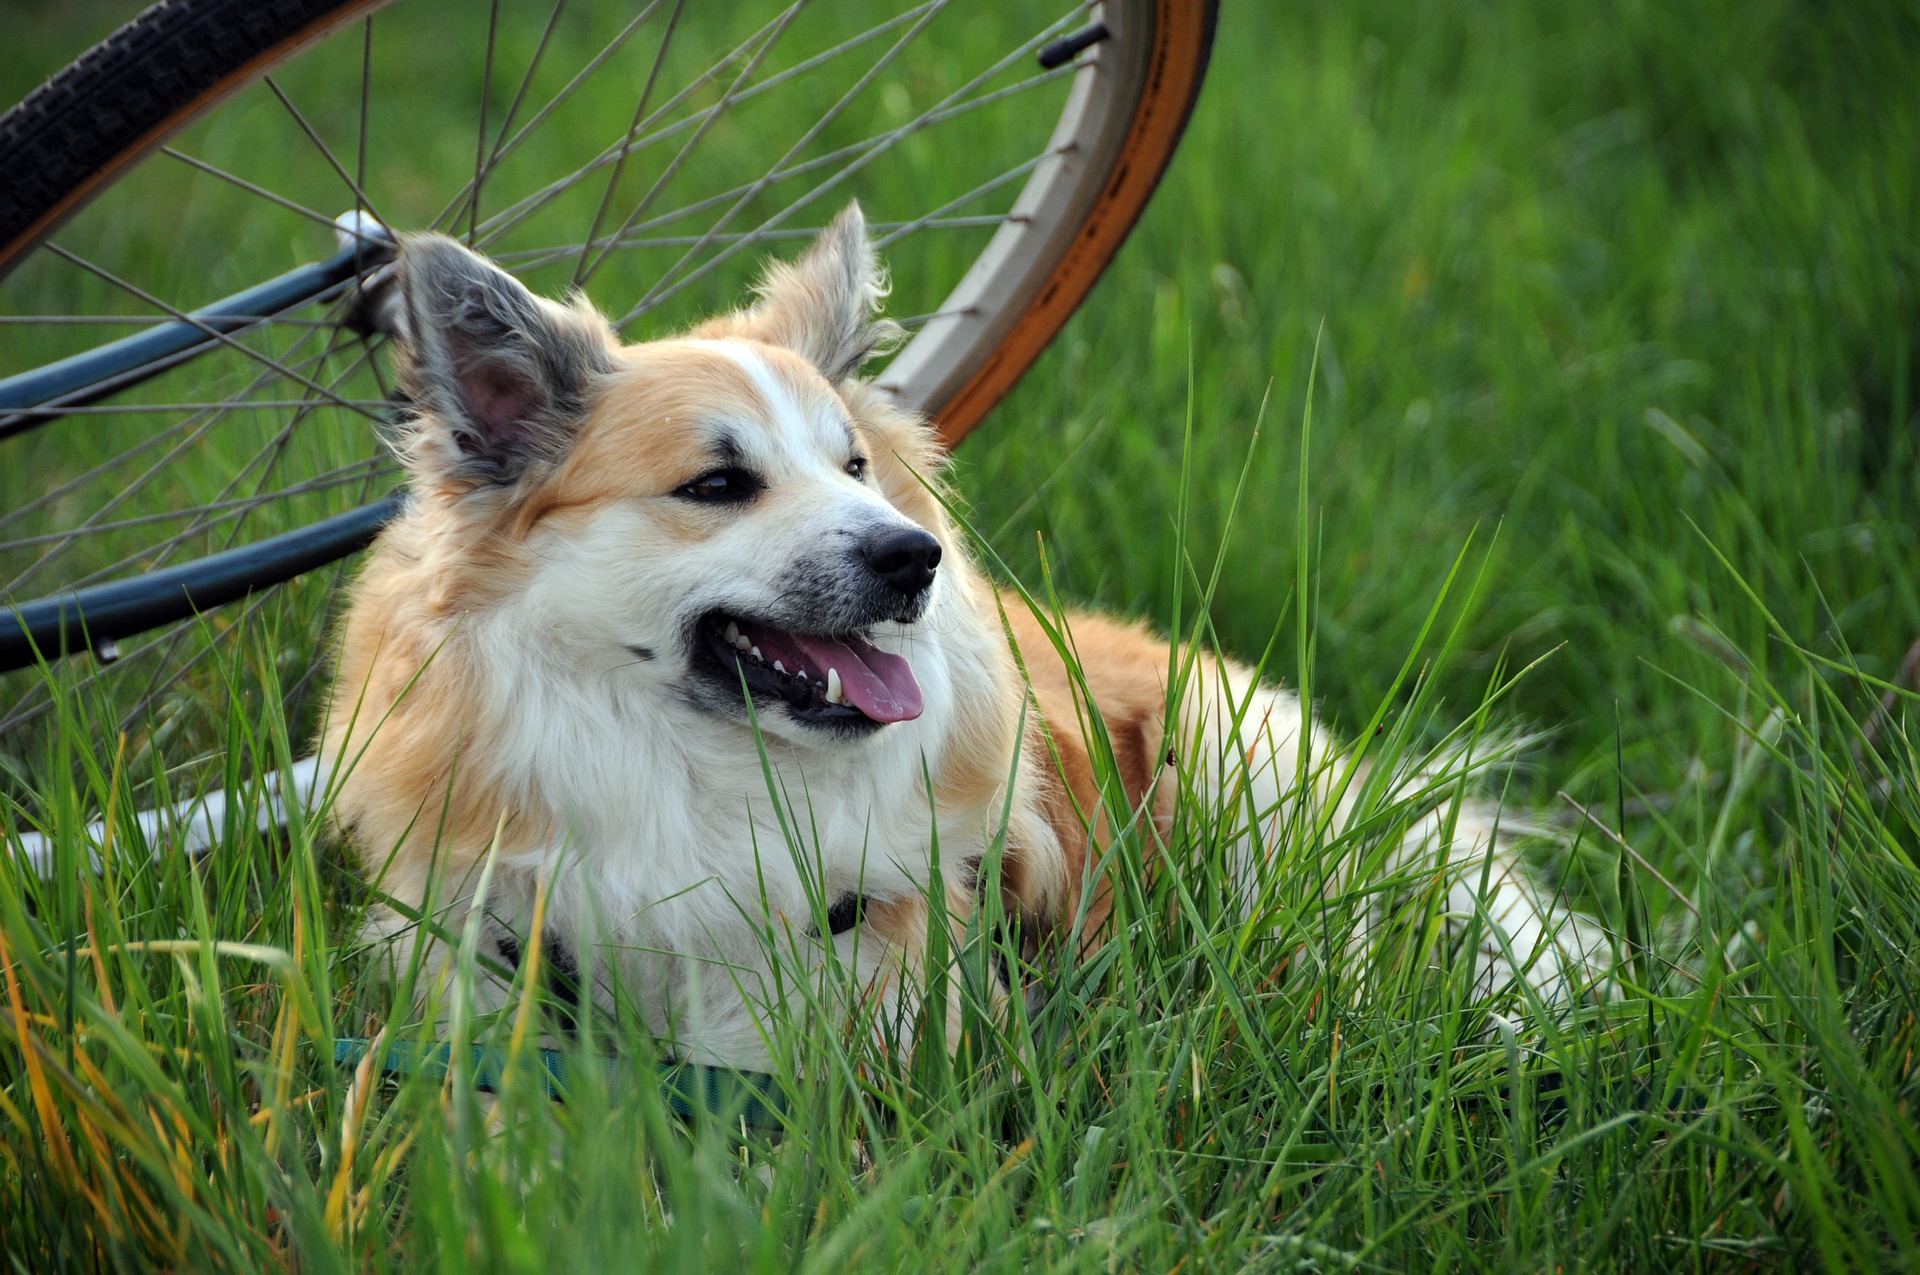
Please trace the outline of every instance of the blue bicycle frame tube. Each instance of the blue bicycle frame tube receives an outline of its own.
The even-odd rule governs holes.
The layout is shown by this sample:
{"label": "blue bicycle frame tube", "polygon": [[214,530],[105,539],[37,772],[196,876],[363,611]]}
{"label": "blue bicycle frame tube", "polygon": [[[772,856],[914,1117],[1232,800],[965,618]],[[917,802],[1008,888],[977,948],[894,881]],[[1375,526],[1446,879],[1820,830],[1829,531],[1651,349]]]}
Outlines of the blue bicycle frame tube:
{"label": "blue bicycle frame tube", "polygon": [[187,318],[159,324],[142,333],[0,380],[0,439],[35,428],[73,408],[85,406],[152,377],[221,342],[219,337],[298,308],[394,258],[392,243],[371,235],[349,244],[332,257],[296,269],[193,312]]}

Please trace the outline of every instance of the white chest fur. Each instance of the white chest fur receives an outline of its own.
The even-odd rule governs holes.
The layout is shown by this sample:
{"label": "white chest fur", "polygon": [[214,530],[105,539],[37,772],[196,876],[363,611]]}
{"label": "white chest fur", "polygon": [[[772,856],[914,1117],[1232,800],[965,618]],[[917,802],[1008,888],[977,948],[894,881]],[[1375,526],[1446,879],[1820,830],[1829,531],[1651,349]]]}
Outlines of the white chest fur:
{"label": "white chest fur", "polygon": [[[774,998],[773,961],[819,964],[818,914],[848,892],[879,900],[919,897],[926,888],[936,850],[949,879],[970,871],[994,834],[991,810],[930,811],[926,779],[940,772],[955,707],[950,648],[938,644],[913,655],[926,707],[919,719],[886,727],[868,738],[803,746],[704,711],[675,691],[673,657],[617,659],[606,643],[574,640],[509,607],[478,622],[463,644],[485,701],[475,719],[490,722],[467,763],[481,766],[503,802],[552,826],[555,834],[536,848],[501,858],[487,909],[500,925],[525,938],[539,889],[547,892],[545,929],[591,971],[604,999],[620,999],[688,1053],[738,1063],[762,1055],[760,1009]],[[877,973],[884,956],[877,941],[850,933],[833,942],[860,977]]]}

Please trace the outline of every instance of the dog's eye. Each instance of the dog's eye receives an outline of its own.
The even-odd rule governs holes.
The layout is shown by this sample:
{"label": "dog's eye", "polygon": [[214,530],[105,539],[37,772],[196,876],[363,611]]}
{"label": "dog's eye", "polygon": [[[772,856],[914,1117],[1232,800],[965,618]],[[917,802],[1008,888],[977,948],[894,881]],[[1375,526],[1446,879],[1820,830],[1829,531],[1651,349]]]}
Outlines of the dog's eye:
{"label": "dog's eye", "polygon": [[675,489],[674,495],[690,500],[713,503],[737,503],[749,500],[763,489],[763,484],[755,475],[745,469],[730,466],[710,471]]}
{"label": "dog's eye", "polygon": [[869,463],[866,458],[856,456],[849,461],[846,466],[846,473],[857,481],[864,481],[869,468]]}

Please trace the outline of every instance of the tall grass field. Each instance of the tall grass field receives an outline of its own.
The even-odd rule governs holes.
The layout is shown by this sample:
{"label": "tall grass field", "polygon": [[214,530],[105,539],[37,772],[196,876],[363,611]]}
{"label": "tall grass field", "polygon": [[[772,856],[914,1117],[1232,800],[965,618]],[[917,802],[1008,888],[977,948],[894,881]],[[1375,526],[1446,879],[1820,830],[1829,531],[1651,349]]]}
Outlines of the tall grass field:
{"label": "tall grass field", "polygon": [[[1251,904],[1223,871],[1234,808],[1184,793],[1157,872],[1139,870],[1155,832],[1127,814],[1102,867],[1115,891],[1111,941],[1037,972],[1044,995],[995,995],[1008,937],[990,908],[928,977],[957,983],[967,1025],[959,1050],[900,1046],[825,1009],[768,1024],[790,1066],[768,1078],[675,1073],[631,1013],[594,1012],[557,1034],[548,990],[523,975],[508,1013],[471,1016],[459,977],[437,985],[361,942],[361,919],[380,894],[319,815],[254,832],[262,780],[309,752],[332,570],[276,595],[226,641],[189,640],[196,661],[138,721],[83,656],[0,680],[0,706],[45,705],[0,746],[0,1262],[7,1270],[904,1271],[1920,1270],[1920,866],[1920,290],[1920,11],[1901,0],[1481,0],[1443,5],[1226,0],[1206,91],[1155,203],[1081,313],[953,460],[964,515],[988,563],[1041,607],[1094,605],[1264,668],[1381,767],[1525,738],[1520,757],[1441,785],[1432,801],[1485,792],[1529,826],[1544,879],[1616,936],[1610,991],[1556,1009],[1513,987],[1486,996],[1433,914],[1432,884],[1342,872],[1412,807],[1379,784],[1353,827],[1291,823]],[[131,199],[77,227],[221,294],[303,258],[298,229],[183,243]],[[0,97],[11,102],[134,10],[105,0],[26,0],[0,18]],[[471,168],[479,85],[434,74],[443,50],[423,34],[397,140],[422,178]],[[0,504],[25,500],[116,426],[76,420],[0,455]],[[223,786],[242,814],[203,857],[145,836],[134,812]],[[936,299],[965,254],[896,261],[900,305]],[[0,328],[0,374],[39,362],[72,336]],[[60,281],[37,264],[0,286],[0,300],[31,313]],[[753,262],[688,296],[689,314],[738,300]],[[886,181],[938,183],[953,153],[927,151]],[[882,111],[938,88],[938,73],[874,89]],[[612,270],[587,291],[616,315],[639,283]],[[220,453],[185,457],[182,483],[216,484]],[[48,837],[50,869],[27,864],[26,834]]]}

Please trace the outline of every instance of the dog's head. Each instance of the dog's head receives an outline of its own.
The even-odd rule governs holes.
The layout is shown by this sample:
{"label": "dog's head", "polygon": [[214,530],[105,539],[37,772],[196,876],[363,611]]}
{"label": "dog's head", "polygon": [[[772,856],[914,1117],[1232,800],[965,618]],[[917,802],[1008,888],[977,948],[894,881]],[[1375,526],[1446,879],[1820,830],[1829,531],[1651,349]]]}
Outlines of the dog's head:
{"label": "dog's head", "polygon": [[492,264],[443,236],[409,238],[401,255],[403,381],[420,413],[402,443],[420,516],[431,524],[438,606],[471,618],[489,642],[529,641],[513,658],[538,658],[580,680],[646,685],[695,710],[745,721],[749,709],[770,734],[821,745],[870,735],[924,711],[913,646],[954,567],[957,545],[926,480],[940,457],[924,425],[887,406],[855,373],[898,330],[873,316],[886,287],[857,206],[844,212],[797,263],[772,267],[753,305],[679,338],[622,346],[594,310],[541,300]]}

